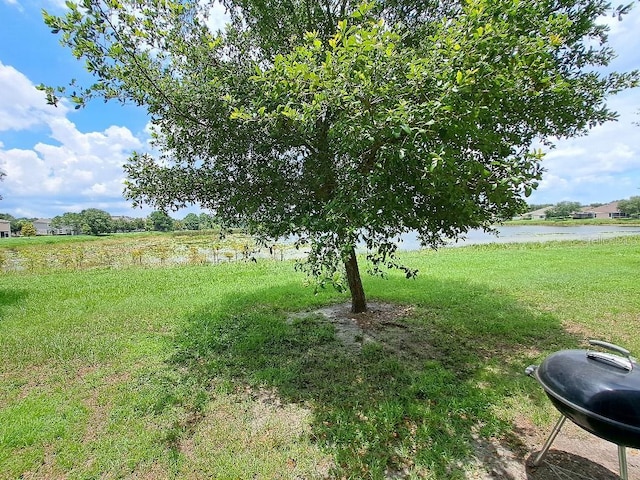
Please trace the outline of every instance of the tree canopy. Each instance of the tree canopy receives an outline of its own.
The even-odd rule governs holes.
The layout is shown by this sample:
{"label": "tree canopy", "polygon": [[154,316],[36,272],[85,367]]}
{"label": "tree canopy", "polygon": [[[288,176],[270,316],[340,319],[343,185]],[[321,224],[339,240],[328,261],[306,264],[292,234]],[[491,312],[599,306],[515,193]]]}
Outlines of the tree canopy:
{"label": "tree canopy", "polygon": [[148,230],[165,232],[174,230],[174,221],[166,212],[160,211],[154,211],[149,214],[147,218],[146,227]]}
{"label": "tree canopy", "polygon": [[200,228],[200,220],[197,214],[193,213],[189,213],[184,217],[183,222],[184,228],[187,230],[199,230]]}
{"label": "tree canopy", "polygon": [[639,72],[607,73],[603,70],[615,54],[607,45],[607,27],[598,23],[599,16],[610,13],[606,0],[502,0],[432,1],[392,0],[372,3],[343,0],[223,0],[231,20],[224,31],[215,32],[206,25],[212,2],[180,0],[82,0],[79,5],[68,1],[69,11],[63,17],[43,14],[48,25],[96,77],[95,85],[65,89],[42,86],[52,104],[64,93],[79,107],[93,96],[144,105],[151,116],[158,155],[135,153],[125,167],[128,178],[125,195],[136,204],[148,203],[161,210],[196,204],[211,211],[221,222],[244,225],[261,238],[295,237],[312,248],[305,268],[321,281],[342,284],[339,273],[344,267],[354,312],[367,309],[354,249],[365,245],[371,272],[379,273],[382,267],[401,267],[409,278],[417,272],[395,261],[395,240],[408,231],[417,231],[426,246],[436,247],[475,228],[491,229],[491,225],[523,211],[526,198],[540,181],[542,152],[532,150],[536,142],[583,134],[591,127],[616,117],[606,106],[607,96],[637,84]]}
{"label": "tree canopy", "polygon": [[76,235],[82,233],[82,227],[85,222],[81,214],[79,213],[67,212],[63,214],[53,217],[51,221],[51,226],[55,229],[68,229],[72,233]]}
{"label": "tree canopy", "polygon": [[80,213],[67,212],[61,215],[53,217],[51,221],[51,226],[56,229],[67,229],[74,234],[98,235],[112,232],[113,226],[111,215],[107,212],[96,208],[83,209]]}
{"label": "tree canopy", "polygon": [[640,196],[632,196],[628,199],[620,200],[618,203],[618,207],[619,211],[631,217],[640,218]]}
{"label": "tree canopy", "polygon": [[545,212],[546,218],[567,218],[571,216],[574,212],[578,212],[583,206],[578,202],[566,201],[562,201],[554,205]]}
{"label": "tree canopy", "polygon": [[82,233],[89,235],[98,235],[112,232],[113,228],[111,215],[106,211],[94,208],[89,208],[82,211],[78,214],[82,221]]}
{"label": "tree canopy", "polygon": [[23,222],[21,226],[20,232],[22,236],[27,237],[35,236],[37,235],[37,231],[33,223],[29,222]]}

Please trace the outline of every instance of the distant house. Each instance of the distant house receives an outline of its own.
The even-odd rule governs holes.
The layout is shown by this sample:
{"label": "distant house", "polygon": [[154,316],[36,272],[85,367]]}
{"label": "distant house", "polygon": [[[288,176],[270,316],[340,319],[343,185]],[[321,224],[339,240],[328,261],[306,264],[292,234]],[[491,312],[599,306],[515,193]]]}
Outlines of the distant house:
{"label": "distant house", "polygon": [[73,228],[67,225],[64,225],[59,228],[51,228],[51,233],[54,235],[74,235],[75,233]]}
{"label": "distant house", "polygon": [[546,212],[553,207],[549,206],[534,211],[528,212],[522,215],[520,218],[527,220],[535,220],[546,219]]}
{"label": "distant house", "polygon": [[572,219],[589,219],[596,218],[596,214],[594,212],[590,211],[580,211],[572,213]]}
{"label": "distant house", "polygon": [[38,235],[49,235],[51,232],[51,225],[50,227],[51,220],[49,219],[45,219],[41,218],[34,221],[33,220],[33,225],[36,231],[37,236]]}
{"label": "distant house", "polygon": [[112,221],[121,221],[130,222],[136,220],[132,217],[126,216],[111,216]]}
{"label": "distant house", "polygon": [[0,238],[6,238],[11,237],[10,222],[11,221],[5,220],[0,220]]}
{"label": "distant house", "polygon": [[610,203],[596,207],[585,207],[571,216],[575,219],[590,218],[600,219],[604,218],[608,219],[625,218],[629,216],[619,211],[618,206],[618,200]]}
{"label": "distant house", "polygon": [[74,233],[72,227],[66,226],[62,226],[59,228],[55,228],[51,226],[51,219],[38,219],[33,222],[34,228],[36,229],[37,235],[73,235]]}

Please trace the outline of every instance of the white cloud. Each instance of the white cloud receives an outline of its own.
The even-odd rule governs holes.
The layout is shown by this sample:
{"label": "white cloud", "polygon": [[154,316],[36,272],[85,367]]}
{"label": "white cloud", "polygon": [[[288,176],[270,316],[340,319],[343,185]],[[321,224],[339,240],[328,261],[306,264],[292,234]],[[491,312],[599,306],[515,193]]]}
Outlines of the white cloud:
{"label": "white cloud", "polygon": [[30,148],[8,148],[0,142],[0,169],[7,174],[2,184],[3,206],[14,204],[14,212],[30,212],[32,216],[47,216],[53,205],[68,207],[70,203],[62,199],[74,198],[72,205],[84,208],[95,207],[97,198],[106,206],[105,199],[122,201],[123,173],[122,166],[132,150],[144,148],[145,143],[139,139],[126,127],[113,125],[103,131],[81,132],[65,115],[71,111],[63,106],[57,109],[46,106],[44,97],[24,75],[12,67],[0,64],[0,87],[8,90],[8,95],[3,95],[0,100],[0,130],[29,131],[35,127],[48,130],[51,141],[38,141]]}
{"label": "white cloud", "polygon": [[40,142],[31,149],[20,149],[0,150],[0,166],[7,174],[4,187],[8,195],[19,195],[66,194],[71,192],[86,196],[88,201],[94,195],[119,197],[122,190],[122,167],[132,149],[143,147],[143,143],[132,135],[130,131],[123,127],[109,127],[103,132],[81,133],[69,119],[56,119],[50,123],[53,136],[61,145],[53,145]]}
{"label": "white cloud", "polygon": [[626,71],[638,67],[638,60],[640,56],[638,49],[638,31],[640,31],[640,5],[636,4],[629,13],[625,15],[620,19],[616,16],[609,14],[600,18],[598,23],[609,28],[608,36],[610,45],[614,48],[617,56],[611,63],[607,69],[622,71]]}
{"label": "white cloud", "polygon": [[32,169],[40,171],[44,171],[45,167],[44,163],[34,151],[26,150],[10,149],[12,150],[0,150],[0,168],[7,174],[3,186],[4,192],[20,192],[23,188],[32,189],[29,182],[23,185],[25,181],[29,176],[29,171]]}
{"label": "white cloud", "polygon": [[73,171],[74,181],[80,183],[85,184],[89,184],[94,178],[94,174],[92,171],[88,170],[77,169]]}
{"label": "white cloud", "polygon": [[104,195],[109,193],[109,191],[105,183],[97,183],[92,185],[92,186],[88,189],[82,192],[85,193],[89,193],[95,195]]}
{"label": "white cloud", "polygon": [[44,6],[45,8],[52,7],[63,9],[68,9],[66,5],[66,0],[46,0],[42,1],[27,0],[23,0],[22,4],[17,0],[1,0],[6,4],[16,7],[19,11],[24,11],[23,4],[28,7],[35,7],[40,10]]}
{"label": "white cloud", "polygon": [[[606,202],[638,195],[640,186],[640,127],[634,123],[640,121],[640,89],[632,89],[619,94],[611,98],[608,103],[611,109],[619,113],[619,119],[594,128],[586,136],[556,141],[556,148],[549,151],[542,162],[546,171],[539,187],[529,200],[533,203],[554,203],[564,200],[579,201],[583,203]],[[640,68],[640,60],[636,54],[639,46],[637,40],[633,43],[636,53],[625,61],[633,63],[632,68]],[[640,7],[635,17],[628,19],[638,22],[640,18]],[[624,24],[627,20],[619,22],[615,19],[615,24]],[[616,45],[620,43],[620,39],[616,38]]]}
{"label": "white cloud", "polygon": [[28,129],[39,124],[45,124],[56,118],[62,118],[68,112],[68,108],[63,104],[55,107],[46,104],[44,93],[36,89],[26,76],[11,66],[5,65],[0,61],[0,90],[2,94],[0,98],[0,131],[12,130],[16,131]]}
{"label": "white cloud", "polygon": [[66,2],[66,0],[47,0],[47,3],[55,7],[57,7],[63,9],[67,9]]}
{"label": "white cloud", "polygon": [[[625,133],[613,135],[614,127],[606,124],[589,136],[560,142],[558,148],[548,153],[543,162],[546,171],[538,189],[529,200],[533,203],[554,203],[565,200],[579,201],[583,203],[612,201],[637,195],[640,187],[640,141],[635,138],[640,138],[640,131],[636,132],[636,137],[630,136],[633,132],[625,129]],[[639,130],[639,127],[631,127]]]}
{"label": "white cloud", "polygon": [[23,12],[24,10],[23,6],[17,1],[19,0],[3,0],[3,3],[16,8],[19,12]]}
{"label": "white cloud", "polygon": [[219,30],[224,31],[225,25],[229,22],[230,18],[226,11],[225,7],[219,2],[212,3],[210,2],[201,2],[202,6],[208,7],[205,18],[204,19],[207,26],[212,32],[216,32]]}
{"label": "white cloud", "polygon": [[123,178],[118,177],[111,180],[105,180],[91,184],[90,186],[81,192],[84,195],[88,196],[92,198],[107,197],[113,197],[114,192],[121,193],[123,188]]}
{"label": "white cloud", "polygon": [[640,149],[638,143],[626,142],[622,139],[612,139],[611,143],[602,140],[596,136],[577,139],[570,141],[564,147],[564,144],[547,154],[543,162],[546,169],[557,176],[576,178],[598,174],[609,174],[622,173],[632,170],[640,170]]}

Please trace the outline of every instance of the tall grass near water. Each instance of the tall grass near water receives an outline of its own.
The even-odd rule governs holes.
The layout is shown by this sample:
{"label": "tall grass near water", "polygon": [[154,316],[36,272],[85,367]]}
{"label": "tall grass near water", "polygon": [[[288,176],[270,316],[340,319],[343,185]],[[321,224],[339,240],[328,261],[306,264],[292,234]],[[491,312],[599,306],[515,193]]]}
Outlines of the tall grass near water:
{"label": "tall grass near water", "polygon": [[217,231],[207,231],[155,233],[143,232],[100,236],[51,236],[14,238],[4,239],[0,245],[0,272],[47,273],[54,271],[84,270],[91,268],[117,268],[215,264],[227,261],[234,261],[254,259],[281,259],[295,257],[300,255],[292,244],[276,242],[268,246],[258,245],[254,238],[242,233],[232,233],[224,235]]}

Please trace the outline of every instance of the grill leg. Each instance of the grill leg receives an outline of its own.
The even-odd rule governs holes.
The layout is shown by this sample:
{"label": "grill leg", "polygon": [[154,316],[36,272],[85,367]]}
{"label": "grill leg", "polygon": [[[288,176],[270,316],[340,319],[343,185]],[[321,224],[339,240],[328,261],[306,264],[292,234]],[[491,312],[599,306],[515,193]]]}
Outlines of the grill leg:
{"label": "grill leg", "polygon": [[[561,415],[547,440],[542,449],[535,458],[531,465],[531,466],[536,467],[540,465],[552,444],[555,439],[560,431],[566,419],[565,415]],[[623,480],[627,480],[626,478]]]}
{"label": "grill leg", "polygon": [[618,456],[619,460],[620,476],[621,480],[628,480],[628,475],[626,455],[626,447],[618,444]]}

